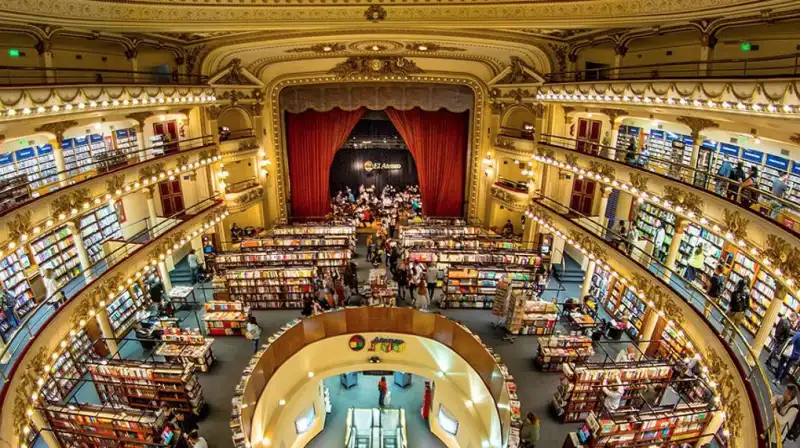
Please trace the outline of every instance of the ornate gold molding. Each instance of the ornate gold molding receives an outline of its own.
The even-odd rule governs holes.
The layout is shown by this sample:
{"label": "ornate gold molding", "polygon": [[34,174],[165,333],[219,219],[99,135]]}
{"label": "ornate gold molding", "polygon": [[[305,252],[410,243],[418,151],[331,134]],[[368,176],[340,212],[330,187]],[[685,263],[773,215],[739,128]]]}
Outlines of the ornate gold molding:
{"label": "ornate gold molding", "polygon": [[388,75],[403,76],[414,74],[422,73],[422,70],[412,61],[403,57],[384,57],[362,56],[349,57],[346,61],[336,64],[328,73],[333,74],[341,78],[350,78],[358,76],[380,77]]}
{"label": "ornate gold molding", "polygon": [[615,180],[615,169],[611,166],[604,163],[599,162],[591,160],[589,164],[589,170],[598,173],[605,178],[607,177],[610,181]]}
{"label": "ornate gold molding", "polygon": [[571,230],[568,235],[568,239],[573,240],[571,244],[577,248],[583,248],[597,259],[603,262],[607,262],[608,256],[604,245],[595,241],[595,238],[586,234],[582,231],[578,230]]}
{"label": "ornate gold molding", "polygon": [[720,126],[717,122],[704,118],[688,116],[680,116],[676,118],[678,122],[687,125],[692,131],[691,137],[692,136],[694,140],[694,144],[698,145],[702,142],[698,141],[700,133],[702,130],[710,128],[717,128]]}
{"label": "ornate gold molding", "polygon": [[87,188],[83,188],[60,196],[53,201],[50,206],[52,216],[57,217],[63,215],[67,216],[76,215],[78,211],[82,209],[83,205],[87,203],[91,200],[90,190]]}
{"label": "ornate gold molding", "polygon": [[290,49],[283,51],[286,53],[302,53],[309,52],[325,54],[326,53],[333,53],[343,51],[347,48],[343,43],[332,43],[320,43],[305,47],[298,47]]}
{"label": "ornate gold molding", "polygon": [[[780,269],[783,275],[792,280],[795,285],[800,284],[800,252],[785,240],[777,235],[771,234],[767,236],[766,245],[764,249],[764,254],[776,268]],[[783,283],[778,279],[777,285],[783,286]]]}
{"label": "ornate gold molding", "polygon": [[629,179],[631,186],[642,192],[647,192],[647,186],[650,176],[640,173],[633,171],[629,171]]}
{"label": "ornate gold molding", "polygon": [[57,143],[60,147],[62,141],[64,140],[63,133],[68,129],[77,126],[79,122],[72,120],[66,120],[68,121],[63,121],[51,123],[47,123],[34,129],[38,132],[45,132],[55,134]]}
{"label": "ornate gold molding", "polygon": [[121,191],[124,186],[125,182],[125,174],[116,174],[106,181],[106,190],[108,194],[114,195],[117,191]]}
{"label": "ornate gold molding", "polygon": [[379,5],[370,5],[364,13],[364,18],[368,21],[374,23],[378,23],[386,19],[387,15],[387,11],[383,6]]}
{"label": "ornate gold molding", "polygon": [[7,224],[8,232],[8,236],[10,240],[15,241],[20,239],[21,235],[30,235],[32,230],[32,211],[25,211],[15,215]]}
{"label": "ornate gold molding", "polygon": [[731,211],[727,209],[723,209],[723,218],[726,230],[732,234],[738,239],[747,239],[747,227],[749,224],[749,220],[741,216],[738,211]]}
{"label": "ornate gold molding", "polygon": [[126,115],[126,117],[135,120],[138,124],[140,129],[143,128],[145,120],[150,117],[153,116],[153,112],[145,111],[141,112],[136,112]]}
{"label": "ornate gold molding", "polygon": [[522,212],[526,210],[527,194],[513,192],[497,185],[492,185],[490,190],[492,197],[502,203],[508,208],[515,211]]}
{"label": "ornate gold molding", "polygon": [[565,153],[565,162],[569,165],[576,167],[579,167],[578,163],[578,159],[579,159],[578,155],[571,153]]}
{"label": "ornate gold molding", "polygon": [[685,210],[690,211],[698,215],[703,215],[704,202],[699,196],[684,189],[665,184],[664,189],[664,194],[663,198],[673,204],[681,206]]}

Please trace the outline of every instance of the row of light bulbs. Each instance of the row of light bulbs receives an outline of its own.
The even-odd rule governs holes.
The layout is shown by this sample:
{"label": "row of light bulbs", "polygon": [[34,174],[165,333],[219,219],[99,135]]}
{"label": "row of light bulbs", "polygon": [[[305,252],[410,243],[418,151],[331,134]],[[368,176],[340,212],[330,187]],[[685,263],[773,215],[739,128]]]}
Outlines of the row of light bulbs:
{"label": "row of light bulbs", "polygon": [[[163,253],[153,257],[143,266],[117,286],[116,291],[108,293],[107,299],[112,301],[116,295],[122,292],[136,281],[156,269],[157,264],[177,250],[201,235],[230,214],[228,210],[224,210],[192,231],[188,237],[177,242]],[[33,415],[36,406],[47,378],[57,370],[57,362],[64,354],[68,346],[75,343],[77,335],[87,324],[86,319],[80,319],[76,327],[69,331],[69,335],[63,339],[50,354],[50,360],[43,366],[42,371],[38,373],[35,390],[30,396],[31,404],[26,410],[26,416],[30,419]],[[100,300],[95,308],[88,310],[88,317],[93,318],[106,308],[106,300]],[[23,426],[22,431],[25,439],[31,431],[31,424],[29,422]],[[28,448],[27,444],[21,443],[20,448]]]}
{"label": "row of light bulbs", "polygon": [[40,106],[33,108],[26,107],[19,109],[10,108],[0,112],[0,117],[10,118],[20,116],[40,115],[63,112],[70,112],[74,110],[82,111],[87,109],[91,109],[115,107],[135,107],[148,105],[163,104],[207,103],[216,101],[216,95],[203,95],[199,96],[189,95],[178,97],[153,97],[140,99],[134,98],[133,99],[115,100],[110,101],[104,100],[99,102],[92,100],[87,103],[83,102],[71,103],[46,107]]}
{"label": "row of light bulbs", "polygon": [[163,170],[158,174],[142,180],[129,183],[120,189],[116,190],[114,194],[106,193],[102,198],[99,196],[90,201],[84,202],[80,209],[72,208],[69,213],[61,213],[37,224],[31,231],[31,235],[24,233],[19,236],[18,240],[8,242],[0,246],[0,258],[4,253],[4,247],[12,252],[19,246],[24,245],[29,239],[49,230],[81,215],[92,211],[107,204],[112,205],[125,194],[134,193],[153,184],[163,180],[174,180],[180,173],[194,170],[201,167],[222,160],[221,154],[206,158],[171,169]]}
{"label": "row of light bulbs", "polygon": [[[670,203],[669,201],[654,194],[640,191],[631,185],[613,180],[606,176],[547,157],[533,155],[534,159],[540,162],[573,172],[578,175],[578,180],[586,177],[596,180],[614,188],[618,188],[631,194],[637,198],[638,203],[648,202],[693,221],[699,217],[693,211],[684,209],[682,206]],[[699,224],[710,230],[716,235],[739,247],[741,250],[749,252],[754,257],[759,257],[761,253],[760,249],[742,239],[738,239],[730,232],[724,232],[720,225],[711,221],[704,216],[700,216],[698,220]],[[772,276],[783,283],[791,290],[796,286],[793,279],[786,277],[780,268],[773,268],[773,262],[765,256],[761,260],[761,264],[769,270]],[[800,287],[794,292],[800,297]]]}
{"label": "row of light bulbs", "polygon": [[547,101],[597,102],[606,102],[640,104],[652,104],[720,110],[765,112],[779,114],[793,114],[798,112],[798,108],[788,104],[783,105],[754,103],[735,102],[691,99],[683,97],[677,99],[669,97],[658,97],[618,95],[569,94],[565,93],[557,94],[550,93],[544,94],[536,94],[536,99]]}
{"label": "row of light bulbs", "polygon": [[[541,217],[534,214],[531,210],[526,210],[525,214],[528,218],[538,223],[554,235],[565,240],[569,244],[578,250],[591,260],[595,262],[597,266],[606,271],[613,277],[619,278],[619,281],[639,297],[643,303],[647,300],[645,293],[640,291],[621,274],[615,270],[606,262],[596,257],[596,255],[584,247],[578,242],[570,238],[546,220]],[[717,383],[709,375],[709,371],[708,367],[704,365],[701,355],[694,350],[693,343],[687,339],[686,348],[695,353],[693,357],[697,361],[701,368],[702,375],[705,381],[714,393],[713,401],[717,406],[721,406],[721,399],[717,391]],[[647,301],[648,307],[655,311],[655,303],[651,300]],[[664,310],[656,310],[659,317],[666,318],[666,314]],[[727,428],[722,431],[727,438],[730,434]],[[677,332],[679,336],[684,336],[684,332],[681,328]],[[675,326],[674,320],[668,320],[668,325]],[[725,412],[721,411],[724,419]]]}

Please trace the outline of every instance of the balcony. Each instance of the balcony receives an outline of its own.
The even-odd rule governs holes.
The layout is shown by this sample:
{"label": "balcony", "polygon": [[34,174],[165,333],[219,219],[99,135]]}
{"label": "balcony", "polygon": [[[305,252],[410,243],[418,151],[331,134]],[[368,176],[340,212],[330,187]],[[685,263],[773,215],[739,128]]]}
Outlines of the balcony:
{"label": "balcony", "polygon": [[244,211],[262,199],[263,195],[263,187],[256,178],[252,178],[227,186],[225,196],[225,200],[229,211],[233,213]]}
{"label": "balcony", "polygon": [[188,75],[177,72],[116,70],[106,69],[94,69],[55,67],[48,68],[34,67],[0,66],[0,83],[6,86],[74,85],[167,85],[195,86],[208,84],[209,78],[204,75]]}

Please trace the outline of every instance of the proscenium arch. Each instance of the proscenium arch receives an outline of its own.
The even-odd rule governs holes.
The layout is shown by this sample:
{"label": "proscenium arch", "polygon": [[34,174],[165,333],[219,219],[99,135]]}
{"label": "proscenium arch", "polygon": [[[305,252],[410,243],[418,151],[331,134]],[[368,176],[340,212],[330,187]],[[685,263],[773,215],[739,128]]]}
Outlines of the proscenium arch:
{"label": "proscenium arch", "polygon": [[[485,112],[484,106],[488,93],[488,88],[482,80],[471,75],[444,73],[429,73],[425,75],[410,75],[406,76],[392,75],[379,78],[365,77],[346,78],[345,82],[353,84],[406,84],[410,83],[456,85],[469,87],[473,91],[474,100],[471,109],[469,124],[471,132],[467,148],[466,178],[467,184],[464,189],[467,217],[472,218],[476,217],[478,212],[477,198],[478,194],[480,169],[480,150],[483,138],[482,127]],[[288,209],[287,204],[290,188],[288,168],[288,156],[285,133],[285,121],[280,101],[280,93],[284,88],[303,85],[343,83],[342,79],[326,73],[313,73],[301,75],[296,74],[282,76],[275,79],[267,86],[271,120],[272,146],[275,152],[276,166],[278,218],[288,218]]]}

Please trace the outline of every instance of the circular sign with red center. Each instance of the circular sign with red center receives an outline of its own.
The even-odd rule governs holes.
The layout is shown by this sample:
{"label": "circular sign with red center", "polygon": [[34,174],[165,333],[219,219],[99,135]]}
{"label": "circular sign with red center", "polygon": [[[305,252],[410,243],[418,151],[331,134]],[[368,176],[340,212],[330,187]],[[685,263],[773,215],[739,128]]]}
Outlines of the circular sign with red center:
{"label": "circular sign with red center", "polygon": [[359,335],[355,335],[351,337],[349,341],[349,345],[350,349],[354,351],[358,351],[362,350],[365,346],[365,340],[363,336]]}

